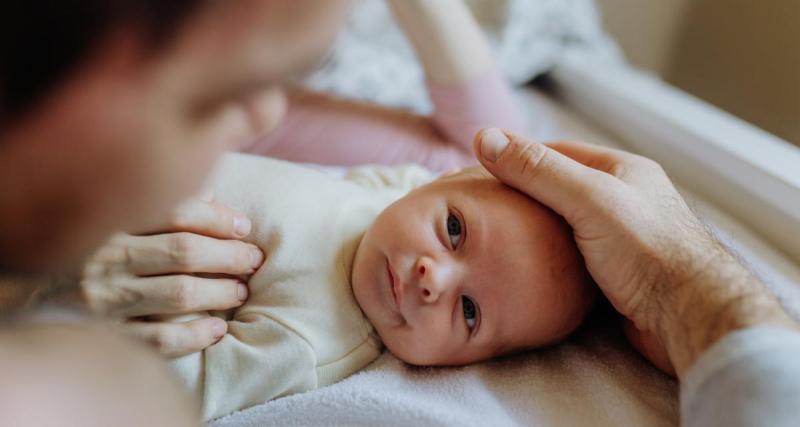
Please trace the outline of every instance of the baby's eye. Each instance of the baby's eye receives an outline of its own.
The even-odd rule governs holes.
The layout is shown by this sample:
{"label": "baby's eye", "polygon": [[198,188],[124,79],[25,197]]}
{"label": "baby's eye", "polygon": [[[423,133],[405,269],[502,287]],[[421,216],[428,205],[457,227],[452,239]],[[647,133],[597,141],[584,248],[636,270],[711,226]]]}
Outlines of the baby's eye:
{"label": "baby's eye", "polygon": [[465,320],[470,330],[474,329],[476,325],[477,319],[477,314],[475,305],[473,301],[468,297],[462,295],[462,308]]}
{"label": "baby's eye", "polygon": [[453,249],[456,249],[460,243],[462,238],[462,226],[460,221],[458,217],[453,214],[449,214],[447,218],[446,225],[448,236]]}

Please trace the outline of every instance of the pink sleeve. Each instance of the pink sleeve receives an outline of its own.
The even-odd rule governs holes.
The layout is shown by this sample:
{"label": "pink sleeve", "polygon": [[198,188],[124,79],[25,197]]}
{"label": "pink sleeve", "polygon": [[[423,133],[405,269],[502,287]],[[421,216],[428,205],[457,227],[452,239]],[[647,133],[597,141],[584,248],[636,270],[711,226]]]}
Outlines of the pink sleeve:
{"label": "pink sleeve", "polygon": [[292,94],[285,119],[277,129],[243,150],[249,152],[293,161],[350,166],[368,163],[388,164],[419,163],[434,171],[439,171],[476,164],[471,148],[472,137],[481,127],[494,126],[520,131],[523,123],[513,103],[505,81],[494,71],[482,77],[463,84],[451,85],[428,84],[435,111],[430,117],[365,103],[339,99],[316,93]]}
{"label": "pink sleeve", "polygon": [[471,145],[474,135],[481,129],[487,127],[497,127],[524,134],[525,128],[525,123],[512,97],[511,92],[506,81],[496,69],[492,70],[484,76],[463,84],[444,85],[428,82],[427,86],[434,108],[432,119],[438,129],[453,143],[471,151]]}

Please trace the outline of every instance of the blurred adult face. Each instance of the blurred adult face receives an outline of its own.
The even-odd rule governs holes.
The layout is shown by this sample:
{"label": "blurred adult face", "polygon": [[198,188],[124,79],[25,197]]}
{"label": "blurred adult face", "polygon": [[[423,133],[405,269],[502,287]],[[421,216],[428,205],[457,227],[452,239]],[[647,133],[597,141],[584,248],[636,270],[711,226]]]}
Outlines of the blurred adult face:
{"label": "blurred adult face", "polygon": [[[343,1],[286,0],[240,0],[208,3],[182,25],[176,36],[156,53],[146,47],[135,28],[117,28],[75,70],[33,110],[0,132],[0,269],[35,269],[76,261],[101,242],[112,230],[144,228],[179,200],[197,190],[221,151],[247,134],[246,116],[239,107],[244,98],[259,91],[262,105],[270,105],[270,96],[279,97],[278,87],[285,79],[315,65],[332,39],[343,9]],[[281,108],[267,109],[260,115],[259,132],[278,124]]]}

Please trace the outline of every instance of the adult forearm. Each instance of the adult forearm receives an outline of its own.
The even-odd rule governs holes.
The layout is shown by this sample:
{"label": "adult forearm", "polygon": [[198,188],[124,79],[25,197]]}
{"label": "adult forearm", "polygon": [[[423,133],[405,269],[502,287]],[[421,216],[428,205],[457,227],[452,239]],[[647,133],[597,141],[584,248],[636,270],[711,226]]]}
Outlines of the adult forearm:
{"label": "adult forearm", "polygon": [[390,0],[389,4],[397,20],[412,44],[429,78],[434,82],[447,84],[463,82],[480,76],[492,66],[493,61],[490,48],[480,28],[462,0]]}
{"label": "adult forearm", "polygon": [[729,333],[754,326],[775,326],[793,329],[798,327],[796,322],[788,316],[774,295],[722,245],[709,237],[705,242],[694,242],[695,247],[682,256],[693,256],[692,269],[686,269],[687,259],[678,260],[684,268],[668,268],[658,296],[658,313],[654,329],[664,345],[679,377],[683,375],[688,367],[710,346]]}

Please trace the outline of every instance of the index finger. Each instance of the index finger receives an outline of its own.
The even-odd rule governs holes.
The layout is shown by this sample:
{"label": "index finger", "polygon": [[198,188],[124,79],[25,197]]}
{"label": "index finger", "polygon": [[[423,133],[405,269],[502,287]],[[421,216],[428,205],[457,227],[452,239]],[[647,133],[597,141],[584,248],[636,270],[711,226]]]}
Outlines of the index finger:
{"label": "index finger", "polygon": [[617,177],[621,180],[635,185],[643,182],[647,182],[652,173],[654,168],[657,164],[648,158],[630,152],[589,143],[572,141],[555,141],[545,143],[545,145],[574,160],[589,167]]}
{"label": "index finger", "polygon": [[233,209],[227,207],[213,200],[207,200],[191,198],[171,211],[154,229],[145,234],[156,234],[180,232],[188,232],[221,239],[240,239],[248,235],[252,227],[250,220],[243,214]]}
{"label": "index finger", "polygon": [[552,141],[544,143],[544,145],[588,167],[616,176],[615,171],[617,165],[631,162],[635,156],[631,153],[595,144],[575,141]]}

